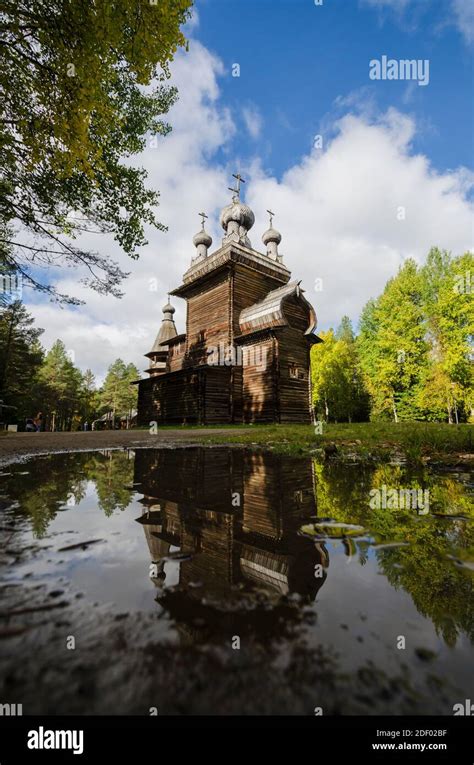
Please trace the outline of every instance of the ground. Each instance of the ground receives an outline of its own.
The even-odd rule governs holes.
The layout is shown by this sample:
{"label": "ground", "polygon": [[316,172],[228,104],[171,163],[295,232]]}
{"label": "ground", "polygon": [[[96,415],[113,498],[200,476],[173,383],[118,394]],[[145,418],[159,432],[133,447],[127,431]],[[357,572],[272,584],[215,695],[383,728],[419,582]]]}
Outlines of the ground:
{"label": "ground", "polygon": [[43,433],[5,433],[0,439],[0,462],[6,462],[27,455],[66,451],[154,447],[190,444],[240,444],[250,446],[262,446],[289,453],[300,454],[320,454],[324,456],[348,456],[364,460],[389,459],[395,456],[412,460],[427,460],[438,459],[452,463],[473,461],[473,424],[455,425],[411,422],[407,423],[368,423],[323,425],[323,433],[319,435],[313,425],[262,425],[207,427],[159,427],[156,434],[140,429],[114,431]]}
{"label": "ground", "polygon": [[[201,443],[208,434],[208,430],[180,428],[182,429],[160,429],[155,436],[144,430],[114,430],[81,432],[33,433],[8,433],[0,439],[0,462],[6,462],[29,455],[35,455],[66,451],[97,450],[115,448],[128,448],[145,447],[154,448],[171,445],[176,442],[180,444],[189,443]],[[223,428],[213,431],[218,436],[232,435],[232,430]]]}

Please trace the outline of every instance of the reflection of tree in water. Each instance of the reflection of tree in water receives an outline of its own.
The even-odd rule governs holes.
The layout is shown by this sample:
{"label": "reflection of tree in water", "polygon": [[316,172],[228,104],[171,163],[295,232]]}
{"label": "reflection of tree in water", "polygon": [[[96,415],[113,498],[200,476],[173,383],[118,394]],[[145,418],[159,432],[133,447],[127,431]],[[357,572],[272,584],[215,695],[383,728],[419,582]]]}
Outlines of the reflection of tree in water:
{"label": "reflection of tree in water", "polygon": [[8,499],[16,502],[21,513],[28,516],[35,536],[41,538],[45,536],[49,525],[60,510],[67,508],[72,509],[84,499],[88,481],[94,481],[96,488],[99,508],[108,516],[117,508],[123,511],[129,504],[134,493],[130,485],[133,479],[133,454],[121,452],[61,454],[50,455],[38,458],[13,470],[11,476],[5,476],[2,486]]}
{"label": "reflection of tree in water", "polygon": [[[362,525],[378,543],[408,542],[410,546],[381,549],[375,551],[379,567],[392,586],[403,589],[410,594],[419,613],[432,620],[437,631],[448,645],[454,645],[459,634],[465,633],[474,641],[474,614],[473,581],[470,571],[454,564],[451,556],[462,561],[474,561],[474,512],[472,500],[463,484],[451,475],[434,475],[423,469],[415,471],[404,467],[385,465],[372,468],[353,467],[344,469],[337,465],[315,463],[318,517],[329,517],[341,522]],[[369,506],[370,490],[384,486],[396,489],[429,489],[430,506],[428,515],[418,515],[414,509],[373,509]],[[354,540],[363,563],[370,548],[362,542]]]}
{"label": "reflection of tree in water", "polygon": [[126,451],[110,451],[99,454],[94,454],[86,467],[88,480],[94,481],[99,507],[107,517],[111,515],[115,509],[125,510],[131,502],[134,491],[132,486],[134,469],[134,453]]}
{"label": "reflection of tree in water", "polygon": [[55,518],[61,506],[73,503],[77,505],[85,496],[86,484],[83,474],[86,455],[79,455],[61,454],[37,458],[33,461],[20,466],[19,470],[13,470],[12,475],[6,477],[3,487],[8,498],[16,501],[21,512],[27,515],[31,522],[34,535],[40,538],[46,535],[49,523]]}

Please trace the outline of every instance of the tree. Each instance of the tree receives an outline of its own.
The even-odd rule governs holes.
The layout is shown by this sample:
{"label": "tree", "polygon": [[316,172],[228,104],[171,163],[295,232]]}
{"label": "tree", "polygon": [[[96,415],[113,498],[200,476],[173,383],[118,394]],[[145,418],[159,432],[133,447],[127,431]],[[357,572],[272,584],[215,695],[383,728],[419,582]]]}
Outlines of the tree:
{"label": "tree", "polygon": [[[126,274],[107,257],[73,244],[79,234],[92,231],[112,233],[125,252],[135,259],[139,247],[145,244],[144,223],[166,228],[155,220],[152,208],[158,203],[158,193],[145,188],[146,171],[121,161],[143,150],[146,135],[166,135],[171,127],[160,119],[176,99],[176,90],[164,84],[169,75],[168,65],[178,47],[186,43],[179,26],[188,19],[191,0],[35,0],[3,0],[0,18],[0,88],[3,96],[1,121],[0,250],[3,262],[23,275],[28,284],[58,299],[77,304],[79,300],[59,294],[37,274],[39,266],[74,266],[82,268],[82,282],[99,291],[120,296],[119,285]],[[21,228],[19,235],[11,235],[11,221]]]}
{"label": "tree", "polygon": [[422,279],[415,262],[409,258],[399,270],[398,274],[388,282],[382,295],[375,301],[369,301],[362,313],[358,345],[362,366],[371,396],[373,416],[391,416],[396,421],[422,418],[419,403],[419,396],[427,364],[428,343],[425,337],[426,332],[422,294]]}
{"label": "tree", "polygon": [[342,317],[339,327],[336,331],[335,336],[336,340],[340,340],[344,341],[348,345],[354,343],[355,338],[351,320],[347,315]]}
{"label": "tree", "polygon": [[70,430],[77,418],[81,395],[82,377],[80,372],[74,365],[68,356],[63,342],[57,339],[46,356],[43,365],[39,373],[39,383],[41,392],[43,413],[46,413],[45,424],[53,430]]}
{"label": "tree", "polygon": [[98,414],[100,406],[99,399],[99,394],[97,390],[95,377],[90,369],[87,369],[82,376],[80,394],[80,407],[81,419],[90,424]]}
{"label": "tree", "polygon": [[33,408],[37,402],[35,398],[35,387],[39,370],[43,359],[43,351],[39,339],[44,330],[34,327],[34,320],[20,301],[16,301],[0,311],[0,398],[6,404],[16,407],[15,418],[20,421],[33,415]]}
{"label": "tree", "polygon": [[136,406],[138,393],[136,386],[132,386],[131,381],[139,379],[139,373],[136,367],[132,364],[127,365],[119,358],[109,367],[105,381],[100,393],[100,403],[102,408],[107,412],[111,412],[112,416],[112,425],[114,428],[116,415],[124,415],[130,420],[132,411]]}
{"label": "tree", "polygon": [[312,349],[311,362],[313,404],[319,419],[341,421],[365,420],[368,416],[368,396],[364,386],[359,364],[352,326],[349,318],[345,316],[336,332],[320,333],[324,343],[314,345]]}
{"label": "tree", "polygon": [[427,330],[431,346],[430,360],[421,400],[427,412],[427,417],[439,419],[447,418],[449,422],[458,422],[461,417],[466,419],[474,408],[472,372],[472,340],[474,333],[474,313],[472,305],[472,291],[471,280],[474,276],[474,255],[468,253],[453,259],[449,254],[434,248],[430,252],[422,272]]}
{"label": "tree", "polygon": [[104,512],[106,516],[110,516],[116,509],[125,510],[131,503],[134,492],[133,482],[134,478],[134,458],[129,452],[123,451],[117,452],[109,451],[103,454],[94,454],[86,468],[88,479],[94,481],[98,505]]}

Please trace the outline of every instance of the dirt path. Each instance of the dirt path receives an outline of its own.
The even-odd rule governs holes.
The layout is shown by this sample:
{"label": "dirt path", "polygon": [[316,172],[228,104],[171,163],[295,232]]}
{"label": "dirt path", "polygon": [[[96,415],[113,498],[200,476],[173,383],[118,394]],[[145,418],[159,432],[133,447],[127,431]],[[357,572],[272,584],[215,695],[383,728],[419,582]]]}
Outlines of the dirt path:
{"label": "dirt path", "polygon": [[158,430],[157,434],[151,434],[147,431],[137,430],[98,431],[91,432],[23,433],[10,433],[0,438],[0,462],[5,463],[29,455],[68,451],[98,450],[116,448],[154,447],[171,445],[175,443],[184,444],[191,444],[200,443],[204,435],[217,434],[222,435],[236,433],[233,429],[220,428],[211,430],[205,429],[186,430],[178,429]]}

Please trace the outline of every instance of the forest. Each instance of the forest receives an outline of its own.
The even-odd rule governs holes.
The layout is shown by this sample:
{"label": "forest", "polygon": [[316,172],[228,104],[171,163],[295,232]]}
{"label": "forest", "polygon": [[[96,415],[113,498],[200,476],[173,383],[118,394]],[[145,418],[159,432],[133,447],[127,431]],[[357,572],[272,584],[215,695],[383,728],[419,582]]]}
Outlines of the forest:
{"label": "forest", "polygon": [[110,365],[103,384],[98,386],[93,372],[89,368],[83,372],[73,363],[73,356],[61,340],[57,340],[46,353],[40,341],[43,330],[35,326],[34,319],[21,302],[17,299],[9,306],[3,308],[0,317],[0,401],[12,408],[7,409],[2,417],[7,423],[17,424],[19,430],[24,430],[26,420],[34,418],[40,411],[43,415],[43,430],[76,430],[84,428],[85,424],[90,428],[93,421],[105,414],[110,414],[112,428],[121,415],[131,419],[136,403],[136,387],[129,384],[140,377],[136,366],[117,359]]}
{"label": "forest", "polygon": [[474,422],[473,373],[474,351],[474,318],[471,277],[474,272],[474,256],[469,252],[457,257],[433,247],[422,267],[410,259],[406,260],[394,277],[388,281],[381,295],[368,301],[362,310],[356,334],[349,318],[344,316],[337,329],[319,333],[324,342],[313,346],[311,364],[313,404],[317,420],[328,422],[357,422],[371,420],[452,422]]}

